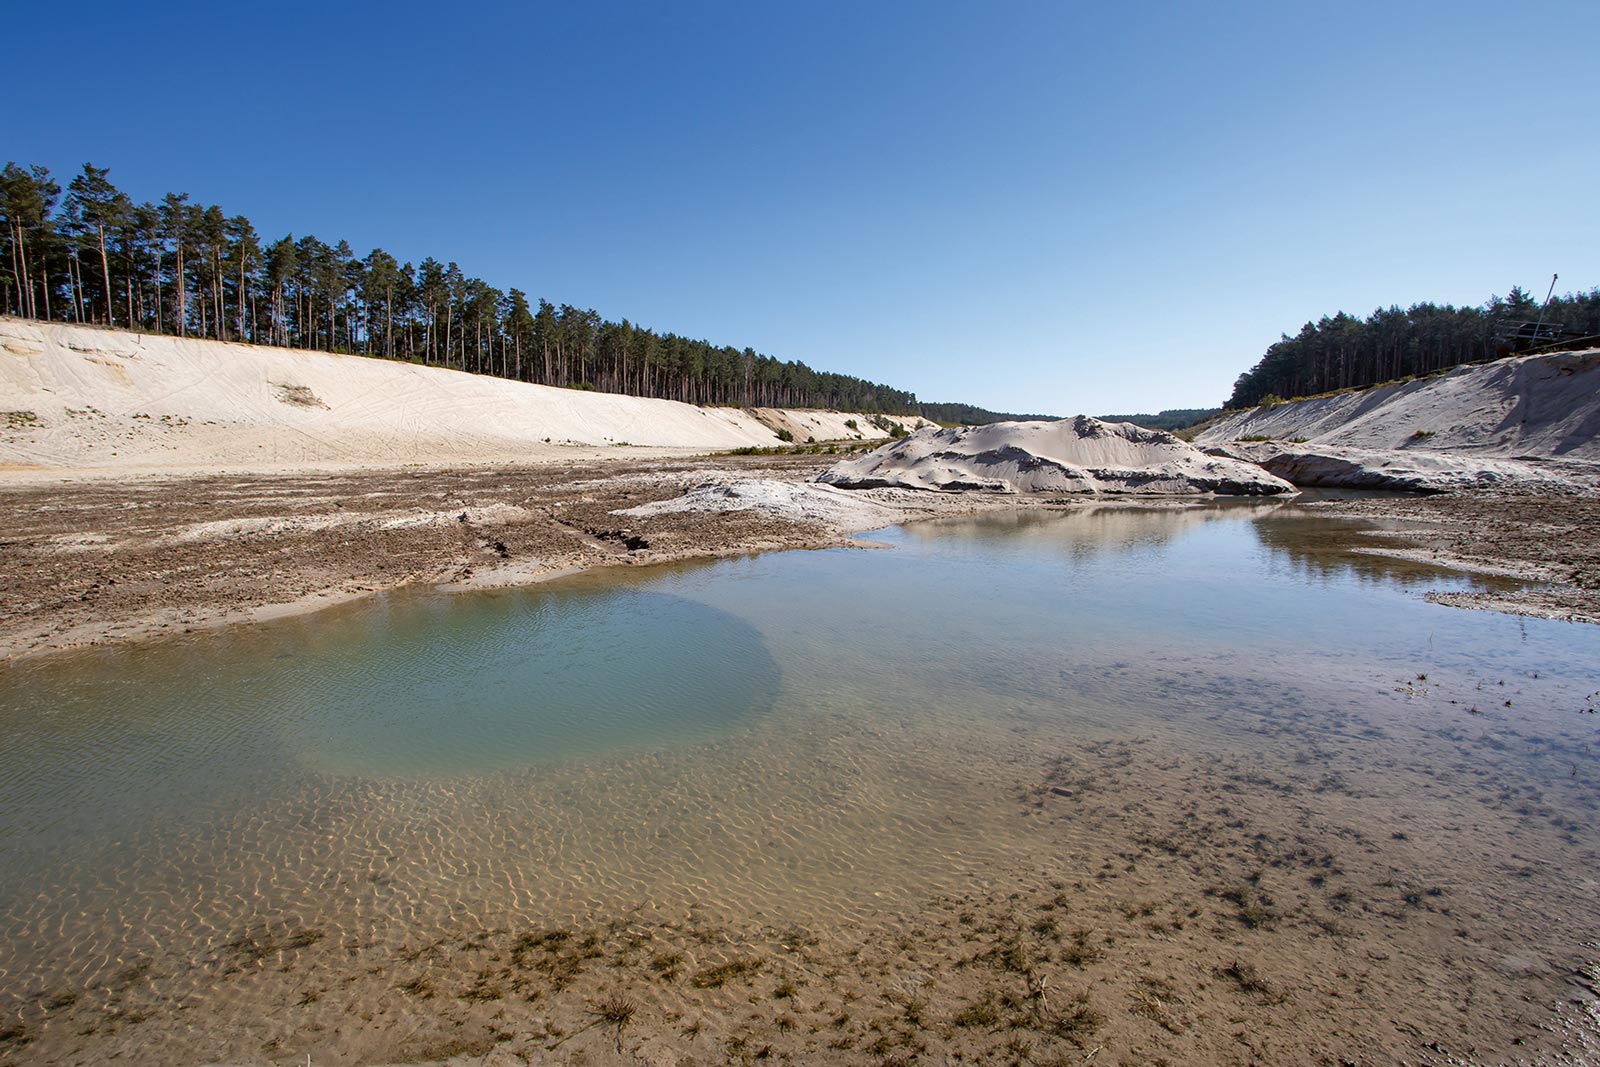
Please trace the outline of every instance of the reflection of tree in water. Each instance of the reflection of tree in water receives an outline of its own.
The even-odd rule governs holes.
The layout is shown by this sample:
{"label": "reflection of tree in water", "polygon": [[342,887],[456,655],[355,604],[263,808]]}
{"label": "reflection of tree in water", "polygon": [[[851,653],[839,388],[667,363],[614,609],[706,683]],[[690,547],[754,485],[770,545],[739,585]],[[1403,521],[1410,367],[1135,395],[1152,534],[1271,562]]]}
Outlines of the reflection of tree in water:
{"label": "reflection of tree in water", "polygon": [[1373,549],[1407,548],[1415,546],[1403,534],[1383,531],[1373,524],[1355,520],[1325,518],[1287,510],[1279,514],[1262,516],[1250,525],[1259,543],[1273,553],[1274,559],[1286,562],[1297,575],[1322,581],[1352,578],[1363,584],[1398,584],[1406,587],[1437,582],[1442,578],[1465,578],[1479,588],[1514,587],[1517,583],[1508,579],[1488,579],[1426,562],[1373,553]]}
{"label": "reflection of tree in water", "polygon": [[1285,506],[1283,502],[1209,502],[1165,505],[1135,504],[1087,504],[1067,510],[1006,512],[971,518],[936,520],[909,524],[904,528],[909,539],[993,545],[1012,543],[1078,560],[1105,554],[1118,554],[1172,543],[1204,524],[1218,520],[1233,520],[1264,517]]}

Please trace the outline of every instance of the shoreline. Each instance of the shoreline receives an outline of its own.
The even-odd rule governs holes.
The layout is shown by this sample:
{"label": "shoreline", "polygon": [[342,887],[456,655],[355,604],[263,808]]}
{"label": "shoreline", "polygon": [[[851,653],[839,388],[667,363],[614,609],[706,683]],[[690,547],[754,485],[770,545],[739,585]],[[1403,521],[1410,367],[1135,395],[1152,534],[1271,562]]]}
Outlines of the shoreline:
{"label": "shoreline", "polygon": [[22,606],[0,616],[0,665],[67,652],[132,644],[302,615],[419,585],[447,594],[529,586],[592,570],[723,558],[769,551],[857,546],[853,534],[917,519],[1015,508],[1017,500],[940,494],[856,493],[862,505],[857,521],[816,521],[757,510],[668,513],[637,520],[611,511],[674,498],[708,480],[774,479],[798,484],[824,466],[825,457],[809,455],[704,455],[583,457],[576,462],[239,473],[152,474],[0,485],[0,507],[13,534],[0,545],[10,559],[0,585],[5,603]]}
{"label": "shoreline", "polygon": [[[142,471],[101,478],[28,479],[0,484],[0,508],[8,513],[3,600],[20,608],[0,616],[0,665],[68,651],[109,647],[308,614],[382,593],[424,585],[445,593],[528,586],[599,568],[707,560],[778,550],[869,546],[853,535],[893,524],[987,512],[1101,506],[1191,506],[1188,498],[1071,498],[898,490],[834,491],[822,511],[805,511],[800,491],[830,456],[661,455],[572,456],[570,460],[383,469],[163,474]],[[1328,517],[1372,521],[1375,533],[1403,544],[1362,546],[1354,551],[1528,583],[1516,588],[1426,595],[1445,606],[1600,624],[1600,548],[1583,536],[1600,521],[1600,496],[1500,493],[1430,496],[1393,495],[1287,501]],[[763,509],[666,511],[634,517],[613,512],[671,500],[700,485],[724,489],[756,480],[793,485],[797,494]]]}
{"label": "shoreline", "polygon": [[1519,587],[1468,592],[1432,592],[1424,595],[1432,603],[1469,610],[1489,610],[1517,616],[1600,625],[1600,543],[1592,534],[1600,525],[1600,493],[1551,494],[1520,490],[1429,495],[1396,494],[1374,497],[1306,501],[1305,506],[1330,517],[1373,521],[1380,526],[1375,532],[1407,541],[1407,546],[1365,546],[1359,551],[1523,584]]}

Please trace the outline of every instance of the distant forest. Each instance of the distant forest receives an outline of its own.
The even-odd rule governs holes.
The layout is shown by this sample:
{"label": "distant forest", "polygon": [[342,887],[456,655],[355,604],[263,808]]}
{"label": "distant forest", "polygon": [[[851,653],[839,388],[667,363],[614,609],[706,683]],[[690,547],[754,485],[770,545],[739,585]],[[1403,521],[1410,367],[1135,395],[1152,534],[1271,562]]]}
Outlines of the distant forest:
{"label": "distant forest", "polygon": [[[922,416],[947,425],[977,425],[1006,421],[1058,421],[1062,416],[997,412],[971,405],[956,403],[924,403],[920,405]],[[1152,429],[1172,431],[1189,427],[1216,415],[1221,409],[1215,408],[1199,409],[1168,409],[1155,414],[1102,415],[1097,417],[1106,422],[1126,422]]]}
{"label": "distant forest", "polygon": [[1006,421],[1025,421],[1054,420],[1058,416],[1019,414],[991,411],[971,404],[924,402],[919,405],[921,415],[930,420],[948,425],[978,425]]}
{"label": "distant forest", "polygon": [[343,239],[330,244],[310,235],[265,241],[246,217],[189,201],[188,193],[168,193],[159,204],[135,203],[110,182],[108,169],[87,165],[62,189],[46,168],[8,163],[0,174],[0,309],[6,314],[183,336],[350,353],[408,361],[544,384],[716,405],[819,407],[893,414],[918,413],[914,393],[756,353],[604,319],[597,312],[539,299],[536,307],[520,289],[501,290],[431,257],[413,266],[378,248],[359,258]]}
{"label": "distant forest", "polygon": [[[1538,321],[1542,309],[1539,300],[1515,286],[1508,297],[1492,296],[1481,308],[1418,303],[1405,310],[1393,305],[1360,319],[1342,312],[1304,325],[1296,336],[1283,335],[1250,371],[1240,376],[1225,407],[1232,409],[1251,407],[1267,400],[1303,397],[1425,374],[1510,354],[1512,346],[1496,339],[1497,323]],[[1600,288],[1583,292],[1556,297],[1543,309],[1544,323],[1563,326],[1572,337],[1600,336]]]}
{"label": "distant forest", "polygon": [[1098,416],[1102,421],[1113,422],[1126,422],[1152,429],[1170,431],[1184,429],[1206,420],[1219,413],[1219,408],[1203,408],[1201,409],[1167,409],[1155,414],[1108,415]]}

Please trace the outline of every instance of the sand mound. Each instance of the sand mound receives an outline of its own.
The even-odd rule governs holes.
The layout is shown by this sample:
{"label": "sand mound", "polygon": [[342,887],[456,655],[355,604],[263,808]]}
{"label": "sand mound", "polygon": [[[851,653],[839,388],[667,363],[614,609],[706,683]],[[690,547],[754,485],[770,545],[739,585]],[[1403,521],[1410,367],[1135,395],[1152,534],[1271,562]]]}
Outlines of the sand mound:
{"label": "sand mound", "polygon": [[719,475],[708,479],[679,497],[614,512],[617,516],[648,517],[672,513],[721,513],[751,510],[760,511],[786,520],[817,523],[839,532],[854,532],[881,527],[903,521],[906,513],[891,499],[878,499],[827,485]]}
{"label": "sand mound", "polygon": [[819,476],[819,481],[848,488],[899,487],[938,490],[976,490],[1005,493],[1028,492],[1085,493],[1274,495],[1293,491],[1292,485],[1248,462],[1205,454],[1168,433],[1080,416],[1060,421],[1014,422],[949,429],[926,429],[857,459],[841,462]]}
{"label": "sand mound", "polygon": [[1207,453],[1252,462],[1297,486],[1392,490],[1431,493],[1468,489],[1509,488],[1548,492],[1566,492],[1600,487],[1600,463],[1504,458],[1464,452],[1450,453],[1368,449],[1323,445],[1256,442],[1214,446]]}
{"label": "sand mound", "polygon": [[1510,458],[1562,458],[1600,461],[1600,349],[1504,359],[1484,365],[1461,367],[1436,377],[1321,398],[1287,402],[1231,414],[1204,430],[1195,440],[1200,445],[1219,445],[1245,438],[1270,438],[1299,445],[1453,453],[1466,452]]}
{"label": "sand mound", "polygon": [[[763,409],[703,408],[683,403],[542,386],[381,359],[149,335],[3,318],[0,329],[0,468],[202,469],[505,461],[527,460],[564,446],[640,445],[692,449],[726,449],[779,444],[778,430],[787,430],[796,441],[887,437],[890,429],[862,413]],[[923,420],[896,418],[912,429]]]}

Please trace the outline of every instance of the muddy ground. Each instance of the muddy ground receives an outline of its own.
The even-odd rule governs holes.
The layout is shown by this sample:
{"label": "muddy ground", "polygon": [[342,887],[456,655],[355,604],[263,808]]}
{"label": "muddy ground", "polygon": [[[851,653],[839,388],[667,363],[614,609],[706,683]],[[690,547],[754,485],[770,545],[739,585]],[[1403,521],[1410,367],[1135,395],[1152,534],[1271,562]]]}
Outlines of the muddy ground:
{"label": "muddy ground", "polygon": [[1532,583],[1526,587],[1501,591],[1430,594],[1430,599],[1457,607],[1496,610],[1537,617],[1600,623],[1600,494],[1549,494],[1502,490],[1493,492],[1434,495],[1388,494],[1369,498],[1313,502],[1308,506],[1331,514],[1372,520],[1401,533],[1415,547],[1385,552],[1480,573],[1505,575]]}
{"label": "muddy ground", "polygon": [[[810,455],[721,456],[680,459],[623,460],[530,466],[128,479],[0,486],[0,658],[176,633],[322,606],[371,592],[419,583],[470,587],[528,582],[578,569],[843,543],[840,532],[816,523],[787,521],[759,511],[670,514],[630,520],[610,512],[677,496],[715,472],[801,480],[824,468],[824,457]],[[903,510],[907,517],[963,510],[959,500],[926,494],[926,505]]]}
{"label": "muddy ground", "polygon": [[[176,633],[314,607],[410,583],[515,584],[577,569],[842,543],[839,529],[760,512],[680,513],[628,520],[611,512],[673,497],[718,472],[800,480],[819,472],[833,458],[811,455],[720,456],[527,466],[103,480],[0,486],[0,661],[31,653]],[[1416,546],[1396,554],[1540,583],[1520,590],[1439,595],[1443,603],[1600,623],[1600,497],[1501,494],[1402,495],[1316,502],[1309,506],[1405,531]],[[1002,501],[916,493],[924,503],[901,508],[906,519],[1000,505]]]}

